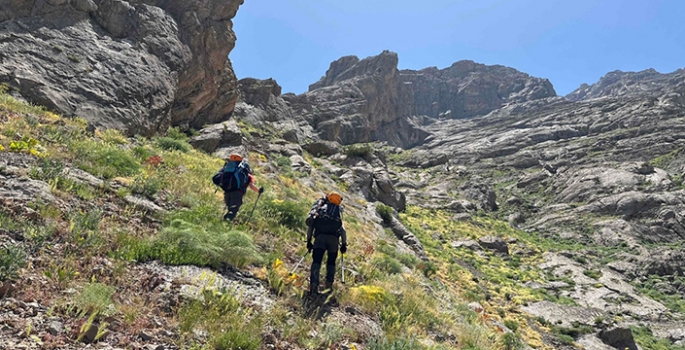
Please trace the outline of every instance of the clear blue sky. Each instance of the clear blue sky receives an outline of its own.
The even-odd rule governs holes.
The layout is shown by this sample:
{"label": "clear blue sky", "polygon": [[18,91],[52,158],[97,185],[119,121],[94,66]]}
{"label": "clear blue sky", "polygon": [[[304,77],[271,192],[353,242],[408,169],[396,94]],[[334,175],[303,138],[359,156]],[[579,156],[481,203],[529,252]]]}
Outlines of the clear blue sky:
{"label": "clear blue sky", "polygon": [[360,0],[245,0],[234,20],[234,29],[238,38],[236,47],[230,56],[238,77],[275,78],[283,87],[283,92],[303,93],[325,73],[331,61],[345,55],[356,55],[361,58],[377,54],[386,48],[399,54],[399,68],[419,69],[431,66],[443,68],[458,60],[468,59],[487,64],[502,64],[536,76],[550,79],[559,95],[565,95],[584,83],[593,83],[612,70],[635,71],[652,68],[664,73],[685,67],[685,0]]}

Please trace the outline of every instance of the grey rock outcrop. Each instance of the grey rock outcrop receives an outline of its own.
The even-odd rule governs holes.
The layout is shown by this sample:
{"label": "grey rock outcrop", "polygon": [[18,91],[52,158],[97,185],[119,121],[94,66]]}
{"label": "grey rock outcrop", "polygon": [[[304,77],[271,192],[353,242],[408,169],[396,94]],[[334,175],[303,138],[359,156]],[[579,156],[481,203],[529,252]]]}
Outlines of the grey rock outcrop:
{"label": "grey rock outcrop", "polygon": [[402,82],[397,68],[398,58],[396,53],[385,51],[378,55],[361,60],[353,56],[344,57],[332,63],[325,76],[318,82],[310,86],[310,92],[297,96],[285,97],[296,114],[303,115],[321,138],[346,144],[375,141],[386,141],[397,146],[409,147],[422,141],[427,135],[413,119],[410,92]]}
{"label": "grey rock outcrop", "polygon": [[243,0],[218,1],[186,0],[115,0],[35,1],[0,0],[0,81],[16,89],[21,96],[30,101],[69,116],[83,117],[97,127],[122,129],[130,134],[148,135],[174,125],[199,129],[204,125],[219,122],[232,112],[238,96],[237,81],[227,57],[235,42],[231,21]]}
{"label": "grey rock outcrop", "polygon": [[432,67],[417,71],[409,70],[401,70],[400,74],[403,81],[412,91],[416,114],[439,118],[466,118],[486,114],[509,103],[521,102],[549,97],[555,97],[556,93],[551,83],[546,79],[535,78],[508,67],[497,65],[489,66],[465,60],[453,63],[450,67],[443,69]]}
{"label": "grey rock outcrop", "polygon": [[232,119],[225,122],[209,126],[199,131],[198,135],[191,138],[189,142],[192,146],[210,153],[221,147],[227,147],[238,146],[242,144],[242,133],[235,120]]}
{"label": "grey rock outcrop", "polygon": [[607,74],[596,83],[591,85],[583,84],[577,89],[567,95],[566,98],[576,101],[605,97],[612,97],[650,93],[660,93],[666,86],[685,86],[685,69],[680,69],[674,72],[667,74],[662,74],[653,69],[648,69],[638,72],[624,72],[617,70]]}

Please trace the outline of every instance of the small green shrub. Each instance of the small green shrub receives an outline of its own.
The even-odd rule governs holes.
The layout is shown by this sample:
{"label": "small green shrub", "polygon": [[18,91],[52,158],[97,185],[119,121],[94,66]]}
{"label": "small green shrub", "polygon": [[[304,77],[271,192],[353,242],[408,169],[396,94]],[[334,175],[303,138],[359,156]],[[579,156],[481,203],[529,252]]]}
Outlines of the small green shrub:
{"label": "small green shrub", "polygon": [[373,154],[374,150],[373,146],[370,144],[352,144],[354,145],[345,146],[343,149],[344,154],[350,157],[360,157],[365,158]]}
{"label": "small green shrub", "polygon": [[177,140],[182,141],[188,141],[189,137],[177,127],[173,127],[168,129],[166,136],[167,137]]}
{"label": "small green shrub", "polygon": [[152,199],[156,193],[160,190],[162,186],[162,182],[159,178],[152,176],[144,176],[140,175],[135,178],[133,183],[130,188],[132,193],[142,195]]}
{"label": "small green shrub", "polygon": [[416,343],[414,339],[396,338],[391,341],[384,337],[380,338],[375,338],[370,340],[367,349],[372,350],[410,350],[423,349],[424,347],[417,343]]}
{"label": "small green shrub", "polygon": [[113,314],[116,310],[112,301],[112,297],[116,289],[114,287],[99,283],[90,283],[85,285],[80,293],[74,298],[74,304],[79,314],[79,318],[88,315],[101,315],[108,316]]}
{"label": "small green shrub", "polygon": [[503,335],[502,340],[502,346],[503,344],[505,350],[518,350],[523,348],[524,346],[523,342],[518,334],[512,332],[508,332]]}
{"label": "small green shrub", "polygon": [[147,147],[141,146],[137,146],[132,149],[132,153],[135,158],[142,162],[155,155],[155,152],[151,149]]}
{"label": "small green shrub", "polygon": [[575,340],[574,338],[568,335],[564,334],[557,334],[557,337],[563,344],[568,345],[573,345]]}
{"label": "small green shrub", "polygon": [[402,272],[402,264],[396,259],[392,257],[385,254],[381,254],[380,256],[375,257],[372,261],[372,265],[376,266],[377,268],[390,274],[397,274]]}
{"label": "small green shrub", "polygon": [[74,145],[75,151],[77,158],[75,162],[78,167],[94,175],[103,177],[107,179],[113,178],[119,176],[132,176],[138,173],[141,168],[140,162],[130,155],[124,150],[115,145],[90,141],[86,141]]}
{"label": "small green shrub", "polygon": [[513,320],[505,320],[504,323],[505,327],[506,327],[512,331],[515,332],[518,330],[519,326],[518,322],[517,322]]}
{"label": "small green shrub", "polygon": [[392,207],[389,206],[382,203],[378,203],[376,206],[376,211],[383,220],[383,221],[386,225],[390,224],[390,223],[392,219],[393,211]]}
{"label": "small green shrub", "polygon": [[271,200],[265,200],[263,207],[261,209],[265,214],[276,219],[280,224],[292,229],[301,229],[305,228],[305,220],[310,208],[309,205],[303,202],[288,200],[273,199]]}
{"label": "small green shrub", "polygon": [[211,349],[224,350],[258,350],[261,344],[261,331],[262,319],[252,309],[243,307],[235,297],[227,293],[205,290],[203,294],[203,301],[197,300],[192,301],[182,306],[178,313],[180,331],[184,334],[192,336],[193,332],[198,329],[206,331],[208,335],[208,344]]}
{"label": "small green shrub", "polygon": [[172,265],[183,265],[188,264],[200,266],[210,266],[219,269],[224,263],[241,268],[249,264],[262,262],[262,257],[258,254],[257,249],[250,236],[237,230],[226,230],[225,226],[220,225],[205,227],[189,223],[180,219],[176,219],[163,229],[162,234],[150,241],[141,240],[128,237],[120,238],[119,243],[123,250],[122,257],[142,261],[158,259],[165,263]]}
{"label": "small green shrub", "polygon": [[14,245],[10,245],[0,249],[0,281],[14,280],[18,278],[18,270],[26,266],[26,253],[19,247]]}
{"label": "small green shrub", "polygon": [[584,275],[597,280],[602,277],[602,272],[598,270],[584,270]]}
{"label": "small green shrub", "polygon": [[189,152],[191,148],[187,141],[181,140],[166,136],[168,137],[159,137],[155,140],[155,144],[158,148],[169,151],[179,151],[183,153]]}
{"label": "small green shrub", "polygon": [[276,161],[276,164],[281,170],[286,172],[291,170],[292,164],[292,162],[290,158],[283,156],[278,156],[275,161]]}

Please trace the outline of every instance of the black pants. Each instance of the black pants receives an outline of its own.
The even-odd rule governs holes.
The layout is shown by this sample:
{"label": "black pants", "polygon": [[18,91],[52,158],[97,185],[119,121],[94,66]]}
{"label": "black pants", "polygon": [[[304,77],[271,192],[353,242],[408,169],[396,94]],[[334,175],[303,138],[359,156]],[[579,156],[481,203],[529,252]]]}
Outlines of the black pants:
{"label": "black pants", "polygon": [[327,251],[328,255],[326,266],[326,289],[332,287],[334,281],[336,269],[336,259],[338,254],[339,238],[337,235],[321,233],[318,233],[315,238],[313,250],[313,261],[311,269],[310,282],[310,292],[318,292],[318,289],[320,281],[320,271],[324,255]]}
{"label": "black pants", "polygon": [[224,216],[224,220],[228,220],[232,221],[235,217],[237,215],[238,211],[241,206],[243,202],[243,192],[239,191],[224,192],[224,200],[227,207],[228,211]]}

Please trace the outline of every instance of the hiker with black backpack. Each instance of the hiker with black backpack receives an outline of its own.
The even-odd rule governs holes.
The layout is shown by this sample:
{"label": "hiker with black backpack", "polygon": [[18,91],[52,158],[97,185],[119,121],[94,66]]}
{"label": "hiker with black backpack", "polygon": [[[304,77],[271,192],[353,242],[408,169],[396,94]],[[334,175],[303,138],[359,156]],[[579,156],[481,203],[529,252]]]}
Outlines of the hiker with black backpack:
{"label": "hiker with black backpack", "polygon": [[325,252],[328,254],[326,266],[326,271],[325,290],[330,290],[333,285],[336,268],[336,260],[339,248],[342,254],[345,254],[347,250],[347,235],[342,223],[342,210],[341,206],[342,198],[340,194],[336,192],[332,192],[316,201],[306,221],[308,227],[307,236],[307,247],[308,251],[313,251],[313,262],[311,267],[310,284],[310,295],[318,295],[318,290],[320,282],[320,270]]}
{"label": "hiker with black backpack", "polygon": [[256,188],[254,177],[247,161],[237,154],[231,154],[221,169],[214,175],[212,179],[215,185],[219,186],[224,192],[224,200],[228,211],[223,218],[224,220],[233,221],[237,214],[243,202],[243,198],[248,187],[261,195],[264,191],[264,187]]}

